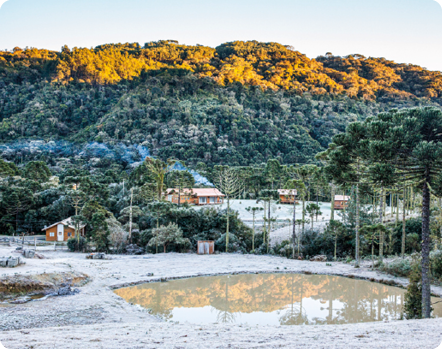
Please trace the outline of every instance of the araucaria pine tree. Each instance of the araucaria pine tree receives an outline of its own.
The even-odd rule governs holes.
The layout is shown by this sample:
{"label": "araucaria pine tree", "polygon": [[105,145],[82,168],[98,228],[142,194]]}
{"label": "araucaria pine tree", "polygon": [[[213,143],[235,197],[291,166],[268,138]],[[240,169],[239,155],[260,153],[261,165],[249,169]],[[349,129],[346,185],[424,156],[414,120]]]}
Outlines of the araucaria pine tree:
{"label": "araucaria pine tree", "polygon": [[393,110],[387,113],[382,113],[375,117],[367,119],[363,125],[367,132],[367,138],[364,145],[368,148],[367,159],[376,162],[381,171],[395,172],[398,181],[402,180],[411,181],[421,188],[422,194],[422,312],[423,318],[429,318],[431,314],[431,297],[429,273],[430,261],[430,192],[432,185],[437,186],[441,179],[442,163],[442,110],[435,108],[414,108],[416,109]]}

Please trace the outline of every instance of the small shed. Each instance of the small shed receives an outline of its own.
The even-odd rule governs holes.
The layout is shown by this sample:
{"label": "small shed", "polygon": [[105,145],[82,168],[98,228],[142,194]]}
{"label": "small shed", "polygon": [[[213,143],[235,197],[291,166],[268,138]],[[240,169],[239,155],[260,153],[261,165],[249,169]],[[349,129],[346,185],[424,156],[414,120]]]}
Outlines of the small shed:
{"label": "small shed", "polygon": [[297,191],[298,190],[292,189],[278,189],[278,193],[280,200],[281,204],[293,204],[296,199]]}
{"label": "small shed", "polygon": [[202,255],[203,254],[214,254],[214,250],[215,244],[214,246],[214,241],[198,241],[197,253]]}
{"label": "small shed", "polygon": [[349,199],[350,201],[350,196],[340,195],[335,195],[334,202],[334,209],[339,210],[341,210],[347,208],[348,204]]}
{"label": "small shed", "polygon": [[[66,241],[70,238],[75,237],[75,227],[72,221],[72,217],[66,219],[59,222],[53,224],[41,230],[46,232],[46,241]],[[80,225],[79,230],[80,236],[84,236],[85,232],[85,225]]]}

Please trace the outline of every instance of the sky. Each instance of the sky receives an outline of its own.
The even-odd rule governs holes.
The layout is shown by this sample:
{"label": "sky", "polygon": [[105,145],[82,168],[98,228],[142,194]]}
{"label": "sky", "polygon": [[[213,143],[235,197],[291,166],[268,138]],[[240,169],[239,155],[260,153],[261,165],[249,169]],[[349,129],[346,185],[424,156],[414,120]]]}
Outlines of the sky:
{"label": "sky", "polygon": [[358,53],[368,57],[383,57],[401,63],[412,63],[434,70],[442,71],[442,0],[222,0],[42,0],[0,0],[0,50],[17,47],[33,47],[59,50],[65,44],[71,47],[94,47],[103,43],[138,42],[142,45],[146,42],[162,40],[177,40],[183,44],[199,44],[215,47],[225,42],[240,40],[253,40],[291,45],[297,50],[311,58],[330,52],[342,56]]}

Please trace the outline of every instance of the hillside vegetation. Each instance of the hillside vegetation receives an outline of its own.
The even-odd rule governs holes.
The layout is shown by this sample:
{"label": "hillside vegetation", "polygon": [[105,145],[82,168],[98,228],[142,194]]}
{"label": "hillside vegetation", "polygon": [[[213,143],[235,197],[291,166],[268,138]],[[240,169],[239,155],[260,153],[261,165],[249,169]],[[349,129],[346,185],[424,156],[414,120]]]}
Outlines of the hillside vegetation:
{"label": "hillside vegetation", "polygon": [[264,162],[271,158],[277,158],[284,163],[310,163],[315,154],[326,148],[334,135],[344,131],[347,124],[392,108],[442,104],[442,74],[413,65],[395,63],[382,58],[369,58],[359,55],[336,57],[330,53],[313,60],[289,47],[274,43],[262,43],[254,41],[225,43],[215,48],[181,45],[173,41],[160,41],[144,44],[116,44],[102,45],[92,49],[63,47],[61,52],[44,50],[15,48],[12,52],[0,52],[0,140],[7,143],[23,139],[66,140],[74,143],[97,142],[109,144],[141,144],[149,149],[152,155],[182,159],[191,165],[201,161],[211,164],[249,165]]}

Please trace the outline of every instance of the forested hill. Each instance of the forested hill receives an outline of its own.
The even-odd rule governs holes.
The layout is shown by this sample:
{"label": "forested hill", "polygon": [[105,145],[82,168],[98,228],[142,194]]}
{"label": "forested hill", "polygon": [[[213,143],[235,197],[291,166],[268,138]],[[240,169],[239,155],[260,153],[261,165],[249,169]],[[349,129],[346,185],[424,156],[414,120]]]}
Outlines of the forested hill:
{"label": "forested hill", "polygon": [[[420,105],[442,105],[442,73],[429,71],[416,65],[400,64],[381,58],[369,58],[359,55],[338,57],[328,53],[313,60],[289,47],[274,43],[262,43],[254,41],[225,43],[216,48],[180,45],[173,41],[161,41],[144,44],[112,44],[99,46],[93,49],[63,47],[61,52],[44,50],[15,48],[12,52],[0,52],[0,140],[5,144],[25,139],[44,140],[63,140],[75,143],[97,142],[107,144],[144,145],[153,154],[164,158],[173,157],[184,160],[191,165],[204,160],[207,164],[226,163],[233,165],[249,165],[263,162],[270,158],[277,158],[286,163],[305,163],[311,161],[315,154],[326,147],[334,134],[344,131],[348,123],[394,107],[399,108]],[[13,161],[15,155],[9,151],[8,158]]]}

